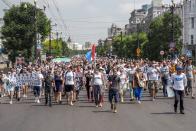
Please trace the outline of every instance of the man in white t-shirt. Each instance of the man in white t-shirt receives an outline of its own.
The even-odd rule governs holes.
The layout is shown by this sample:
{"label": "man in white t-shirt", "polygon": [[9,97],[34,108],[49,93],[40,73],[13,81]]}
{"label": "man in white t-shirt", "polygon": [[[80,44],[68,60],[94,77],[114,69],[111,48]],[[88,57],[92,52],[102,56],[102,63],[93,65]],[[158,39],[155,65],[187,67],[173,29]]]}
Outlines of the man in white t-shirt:
{"label": "man in white t-shirt", "polygon": [[153,102],[155,100],[156,94],[158,91],[158,85],[159,73],[157,69],[156,69],[154,64],[152,62],[149,66],[148,71],[147,69],[148,83],[149,89],[151,94],[152,100]]}
{"label": "man in white t-shirt", "polygon": [[176,70],[177,70],[177,74],[175,74],[172,76],[173,86],[175,96],[174,111],[176,114],[177,112],[177,108],[179,100],[180,102],[180,113],[183,114],[184,114],[184,100],[183,102],[184,95],[184,91],[187,84],[187,79],[185,74],[183,72],[182,74],[182,69],[181,67],[177,67]]}

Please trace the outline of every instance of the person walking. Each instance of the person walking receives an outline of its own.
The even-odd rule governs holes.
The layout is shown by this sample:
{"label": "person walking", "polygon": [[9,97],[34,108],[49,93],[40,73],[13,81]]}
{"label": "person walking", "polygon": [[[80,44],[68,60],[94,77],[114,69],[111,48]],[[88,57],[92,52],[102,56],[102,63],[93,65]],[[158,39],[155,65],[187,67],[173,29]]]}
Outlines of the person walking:
{"label": "person walking", "polygon": [[119,91],[120,95],[120,99],[122,104],[124,101],[124,97],[128,88],[127,84],[128,86],[128,79],[127,74],[122,67],[120,70],[121,75],[120,73],[120,93]]}
{"label": "person walking", "polygon": [[152,101],[154,101],[156,97],[156,95],[158,91],[158,81],[159,75],[158,71],[155,67],[154,63],[150,63],[149,67],[147,71],[148,80],[148,84],[150,92],[152,99]]}
{"label": "person walking", "polygon": [[164,60],[163,65],[160,69],[161,77],[163,88],[163,94],[165,98],[167,95],[167,88],[169,84],[169,78],[170,76],[169,71],[169,67],[168,67],[166,62]]}
{"label": "person walking", "polygon": [[128,71],[127,75],[128,74],[129,83],[128,86],[129,84],[130,96],[130,101],[133,101],[134,99],[133,86],[133,81],[136,68],[133,63],[132,65],[131,63],[130,67],[128,67],[127,73]]}
{"label": "person walking", "polygon": [[94,74],[92,81],[93,86],[92,84],[94,95],[95,103],[96,107],[102,107],[102,101],[103,97],[102,92],[103,88],[102,90],[104,83],[103,85],[104,80],[103,75],[100,71],[101,70],[95,69]]}
{"label": "person walking", "polygon": [[85,75],[86,79],[86,83],[85,84],[87,93],[88,101],[91,102],[89,101],[93,102],[94,101],[93,98],[94,100],[93,96],[93,92],[91,84],[92,77],[93,77],[91,68],[89,66],[87,72]]}
{"label": "person walking", "polygon": [[52,99],[51,101],[52,97],[52,91],[54,83],[53,84],[54,80],[52,76],[51,71],[49,70],[46,75],[44,81],[44,85],[45,89],[44,87],[45,91],[45,105],[48,105],[48,103],[51,108],[52,105]]}
{"label": "person walking", "polygon": [[174,112],[177,113],[178,102],[180,101],[180,112],[181,114],[185,114],[184,109],[184,91],[187,84],[187,79],[185,74],[183,73],[182,72],[183,69],[181,67],[177,67],[176,69],[177,73],[172,76],[173,86],[175,96],[174,107]]}
{"label": "person walking", "polygon": [[139,68],[137,68],[134,76],[134,83],[133,81],[134,84],[133,85],[134,89],[133,87],[134,91],[134,94],[138,104],[141,104],[142,91],[145,85],[143,78],[144,80],[144,78],[142,70]]}
{"label": "person walking", "polygon": [[37,67],[36,72],[34,75],[34,79],[35,77],[34,82],[34,89],[35,101],[36,103],[40,103],[41,91],[43,78],[44,78],[42,74],[41,73],[40,69],[38,68]]}
{"label": "person walking", "polygon": [[[117,106],[119,99],[119,90],[120,78],[118,74],[117,75],[117,70],[115,69],[113,69],[113,72],[111,76],[109,76],[109,84],[110,82],[109,91],[109,101],[111,105],[111,110],[113,113],[117,113]],[[114,99],[114,103],[113,101]]]}
{"label": "person walking", "polygon": [[62,102],[62,93],[63,83],[63,79],[62,75],[60,71],[56,71],[54,77],[54,85],[55,99],[57,103],[61,104]]}
{"label": "person walking", "polygon": [[68,66],[68,70],[65,74],[65,91],[68,97],[68,105],[69,103],[72,107],[73,105],[73,94],[75,83],[75,72],[74,74],[73,69],[71,65],[69,68]]}
{"label": "person walking", "polygon": [[187,94],[188,96],[190,91],[191,92],[191,96],[193,100],[195,97],[195,89],[193,85],[194,81],[194,74],[193,69],[192,60],[188,60],[187,63],[187,65],[185,67],[185,71],[187,79],[187,85],[185,89],[186,96]]}

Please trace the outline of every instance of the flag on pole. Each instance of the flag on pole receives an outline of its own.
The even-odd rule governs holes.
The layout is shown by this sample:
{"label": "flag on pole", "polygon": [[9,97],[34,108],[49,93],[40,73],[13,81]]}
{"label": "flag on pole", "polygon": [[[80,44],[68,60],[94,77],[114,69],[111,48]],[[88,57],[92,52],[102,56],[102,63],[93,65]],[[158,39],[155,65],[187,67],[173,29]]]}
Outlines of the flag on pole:
{"label": "flag on pole", "polygon": [[93,44],[92,49],[92,61],[96,60],[95,59],[96,48],[95,44]]}
{"label": "flag on pole", "polygon": [[88,51],[85,56],[88,62],[89,61],[90,63],[91,59],[92,53],[91,51]]}

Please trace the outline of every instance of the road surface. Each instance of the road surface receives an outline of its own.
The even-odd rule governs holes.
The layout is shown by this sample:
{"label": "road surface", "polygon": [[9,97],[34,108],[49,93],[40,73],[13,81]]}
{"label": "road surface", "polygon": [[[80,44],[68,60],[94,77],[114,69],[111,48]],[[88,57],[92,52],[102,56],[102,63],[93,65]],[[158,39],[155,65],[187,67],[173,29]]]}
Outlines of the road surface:
{"label": "road surface", "polygon": [[[84,91],[80,97],[80,101],[73,106],[72,107],[66,104],[65,99],[62,105],[54,104],[52,108],[44,106],[44,101],[40,104],[35,104],[33,96],[22,100],[19,104],[15,101],[13,105],[6,104],[9,103],[7,98],[3,100],[3,104],[0,104],[0,131],[196,131],[196,101],[189,98],[185,98],[185,115],[177,114],[173,114],[173,99],[170,99],[161,97],[162,93],[158,95],[161,95],[153,103],[150,99],[148,92],[144,93],[142,104],[137,104],[133,102],[130,102],[128,96],[125,103],[118,106],[118,113],[115,114],[110,112],[110,105],[105,101],[103,108],[96,108],[93,103],[88,103]],[[105,99],[107,100],[107,93]]]}

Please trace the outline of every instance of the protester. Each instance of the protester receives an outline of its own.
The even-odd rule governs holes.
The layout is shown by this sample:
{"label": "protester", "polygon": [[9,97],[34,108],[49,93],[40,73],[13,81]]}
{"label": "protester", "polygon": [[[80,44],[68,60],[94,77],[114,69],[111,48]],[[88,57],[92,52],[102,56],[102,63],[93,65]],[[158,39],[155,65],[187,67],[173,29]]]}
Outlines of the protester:
{"label": "protester", "polygon": [[144,77],[143,74],[140,68],[137,68],[135,73],[134,76],[134,82],[133,86],[134,92],[135,97],[139,105],[140,104],[141,104],[142,91],[145,85],[144,83],[144,79],[143,81]]}
{"label": "protester", "polygon": [[116,69],[113,69],[113,73],[109,78],[110,85],[109,88],[109,101],[111,105],[111,111],[115,113],[117,113],[117,106],[119,99],[119,90],[120,78],[118,74]]}
{"label": "protester", "polygon": [[187,79],[187,88],[186,86],[185,91],[186,95],[189,95],[189,92],[191,92],[191,96],[193,100],[195,97],[195,89],[193,83],[194,85],[194,73],[193,69],[192,60],[188,60],[186,65],[185,66],[185,71]]}
{"label": "protester", "polygon": [[46,75],[45,80],[44,78],[44,83],[45,89],[44,87],[45,91],[45,105],[49,104],[50,108],[52,105],[52,94],[54,78],[53,78],[50,70],[49,70]]}
{"label": "protester", "polygon": [[65,91],[68,97],[68,105],[69,103],[72,107],[73,105],[73,94],[75,83],[75,73],[72,71],[73,69],[71,65],[68,69],[68,70],[65,74]]}
{"label": "protester", "polygon": [[155,67],[154,63],[150,63],[147,73],[148,79],[148,84],[152,99],[152,101],[154,101],[156,97],[156,95],[158,91],[158,71]]}
{"label": "protester", "polygon": [[179,100],[180,102],[180,112],[181,114],[185,114],[184,111],[184,91],[187,84],[187,79],[185,74],[183,73],[182,72],[183,69],[181,67],[177,67],[177,69],[176,67],[177,73],[172,76],[173,84],[174,92],[175,96],[174,111],[176,114],[177,112],[177,108]]}
{"label": "protester", "polygon": [[99,69],[95,69],[94,72],[93,78],[92,81],[93,86],[92,84],[94,95],[95,103],[96,107],[102,107],[102,103],[103,99],[102,101],[103,97],[102,92],[104,84],[103,85],[104,80],[103,75],[100,71]]}

